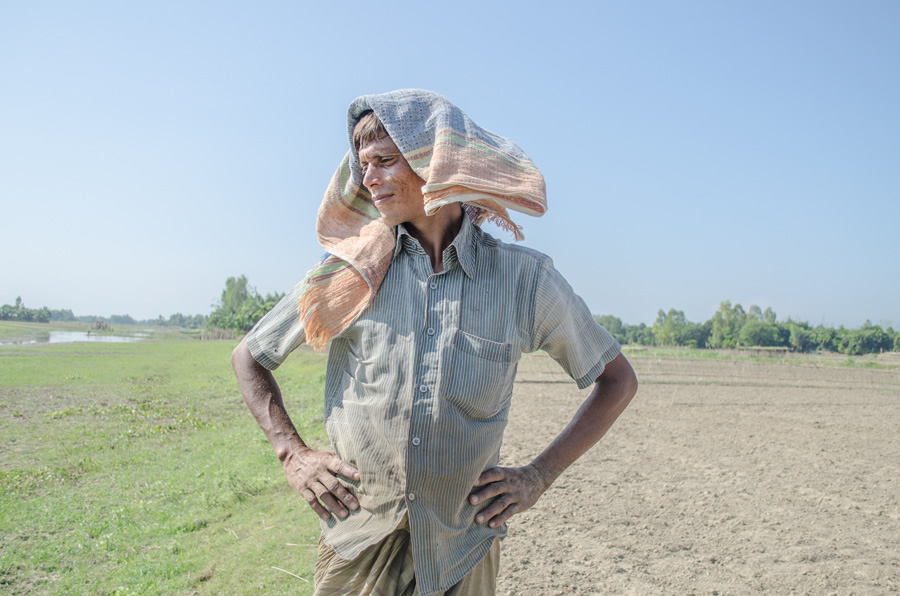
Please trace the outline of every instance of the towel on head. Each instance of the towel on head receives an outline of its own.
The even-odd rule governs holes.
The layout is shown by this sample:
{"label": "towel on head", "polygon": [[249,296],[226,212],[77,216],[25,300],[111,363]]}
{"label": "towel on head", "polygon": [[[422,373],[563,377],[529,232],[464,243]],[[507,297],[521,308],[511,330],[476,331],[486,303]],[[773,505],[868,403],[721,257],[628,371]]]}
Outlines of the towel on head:
{"label": "towel on head", "polygon": [[328,187],[318,213],[316,229],[319,241],[328,254],[308,275],[297,305],[308,343],[315,349],[322,350],[329,340],[347,328],[371,303],[389,268],[395,245],[394,231],[383,222],[362,182],[363,176],[353,138],[354,127],[363,113],[373,110],[415,173],[425,181],[423,188],[426,214],[431,214],[444,205],[459,201],[476,225],[488,220],[513,233],[517,240],[522,239],[521,229],[510,219],[508,209],[540,217],[546,210],[546,193],[543,175],[517,145],[478,126],[457,107],[440,95],[429,91],[408,89],[383,94],[358,97],[349,107],[347,121],[350,150],[341,162]]}

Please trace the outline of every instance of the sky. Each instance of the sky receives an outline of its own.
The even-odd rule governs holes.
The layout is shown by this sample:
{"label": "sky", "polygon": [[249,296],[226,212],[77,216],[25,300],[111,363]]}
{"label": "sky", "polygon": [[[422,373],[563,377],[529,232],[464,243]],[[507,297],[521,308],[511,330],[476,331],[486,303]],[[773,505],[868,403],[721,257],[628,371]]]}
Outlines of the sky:
{"label": "sky", "polygon": [[[513,213],[526,234],[524,244],[548,254],[594,313],[618,315],[626,324],[653,323],[659,310],[681,309],[689,321],[706,322],[722,301],[773,308],[779,318],[852,328],[870,322],[900,328],[900,40],[900,4],[894,1],[622,2],[314,2],[48,2],[0,2],[0,304],[12,304],[19,295],[30,308],[72,309],[76,315],[129,314],[137,319],[211,313],[229,276],[245,275],[260,294],[288,291],[321,255],[313,225],[326,185],[346,150],[345,111],[355,96],[401,88],[424,88],[442,93],[482,126],[519,144],[546,176],[549,210],[541,219]],[[511,243],[511,236],[494,228],[491,233]]]}

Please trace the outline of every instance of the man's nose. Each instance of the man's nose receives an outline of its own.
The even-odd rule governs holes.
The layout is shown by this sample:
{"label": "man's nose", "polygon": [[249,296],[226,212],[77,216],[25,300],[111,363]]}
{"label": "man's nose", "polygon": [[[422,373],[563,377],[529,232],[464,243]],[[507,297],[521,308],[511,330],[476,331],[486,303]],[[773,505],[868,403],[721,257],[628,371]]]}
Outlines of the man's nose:
{"label": "man's nose", "polygon": [[370,165],[365,171],[363,179],[363,185],[368,189],[381,183],[381,176],[377,172],[377,168]]}

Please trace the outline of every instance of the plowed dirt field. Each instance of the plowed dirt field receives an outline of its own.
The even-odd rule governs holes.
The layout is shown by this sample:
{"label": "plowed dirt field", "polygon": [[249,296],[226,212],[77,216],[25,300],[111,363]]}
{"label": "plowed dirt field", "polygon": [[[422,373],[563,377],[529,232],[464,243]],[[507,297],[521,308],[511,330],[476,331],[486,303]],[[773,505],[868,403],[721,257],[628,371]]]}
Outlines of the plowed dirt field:
{"label": "plowed dirt field", "polygon": [[[748,360],[694,360],[644,357],[631,359],[640,380],[638,395],[606,437],[559,478],[534,508],[512,519],[503,548],[498,594],[750,594],[884,594],[900,590],[900,370],[830,366],[799,360],[765,363]],[[538,355],[522,360],[501,465],[521,465],[531,460],[560,431],[585,397],[548,356]]]}

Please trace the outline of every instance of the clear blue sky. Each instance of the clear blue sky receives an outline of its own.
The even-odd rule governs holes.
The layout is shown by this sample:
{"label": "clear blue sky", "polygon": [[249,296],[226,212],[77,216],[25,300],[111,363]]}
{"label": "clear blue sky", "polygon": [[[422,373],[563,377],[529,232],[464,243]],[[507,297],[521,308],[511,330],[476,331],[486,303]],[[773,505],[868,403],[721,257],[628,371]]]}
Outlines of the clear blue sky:
{"label": "clear blue sky", "polygon": [[724,299],[816,324],[859,326],[865,321],[900,327],[900,5],[895,1],[699,2],[287,2],[26,2],[0,3],[0,305],[21,296],[29,307],[71,308],[77,315],[129,314],[138,319],[211,312],[229,276],[245,274],[260,293],[288,291],[321,253],[314,236],[315,213],[327,183],[346,149],[344,110],[356,96],[405,87],[427,88],[445,94],[484,127],[515,140],[542,169],[548,184],[549,212],[542,218],[516,217],[525,228],[525,244],[549,254],[595,313],[617,315],[627,323],[653,322],[658,309],[680,308],[691,321],[706,321]]}

